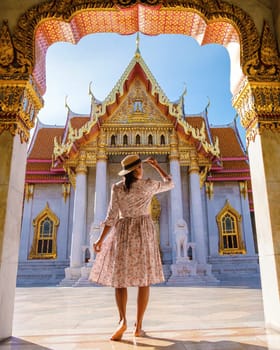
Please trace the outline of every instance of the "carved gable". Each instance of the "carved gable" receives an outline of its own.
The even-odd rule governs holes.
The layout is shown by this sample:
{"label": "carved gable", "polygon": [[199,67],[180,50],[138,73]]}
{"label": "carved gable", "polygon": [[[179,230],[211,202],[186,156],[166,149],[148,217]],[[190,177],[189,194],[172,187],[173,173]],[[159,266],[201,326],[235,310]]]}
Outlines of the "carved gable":
{"label": "carved gable", "polygon": [[143,83],[140,79],[135,79],[129,89],[127,96],[115,112],[106,120],[105,125],[112,124],[140,124],[151,125],[155,124],[157,125],[161,124],[167,125],[171,125],[170,121],[164,116],[160,110],[156,105],[147,91]]}

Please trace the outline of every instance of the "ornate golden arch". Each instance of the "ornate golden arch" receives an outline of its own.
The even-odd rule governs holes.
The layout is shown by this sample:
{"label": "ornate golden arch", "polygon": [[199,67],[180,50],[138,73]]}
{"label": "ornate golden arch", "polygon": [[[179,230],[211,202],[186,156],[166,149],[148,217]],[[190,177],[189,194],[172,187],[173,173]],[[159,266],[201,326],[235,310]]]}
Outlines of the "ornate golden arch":
{"label": "ornate golden arch", "polygon": [[[62,32],[54,38],[49,37],[44,39],[50,40],[50,44],[56,41],[69,41],[75,43],[83,36],[90,33],[85,30],[80,32],[75,32],[72,37],[64,37],[63,32],[67,24],[73,27],[81,14],[86,12],[86,16],[82,19],[85,28],[86,22],[93,13],[95,17],[99,11],[122,13],[123,9],[135,11],[139,9],[148,9],[153,13],[163,13],[163,11],[175,11],[179,16],[182,11],[187,11],[195,16],[195,20],[205,24],[209,42],[224,44],[223,40],[230,42],[237,39],[230,36],[233,34],[228,32],[229,26],[236,31],[240,45],[240,62],[245,76],[254,76],[254,81],[260,80],[263,74],[271,81],[277,81],[280,71],[276,45],[266,24],[263,34],[266,40],[261,40],[252,18],[243,10],[236,6],[220,0],[192,0],[188,1],[184,0],[104,0],[100,1],[84,0],[49,0],[32,7],[19,18],[12,40],[15,52],[10,56],[10,62],[6,60],[5,66],[8,71],[28,75],[32,73],[35,63],[35,34],[41,25],[46,25],[49,19],[55,32]],[[124,25],[120,27],[124,30],[121,34],[129,34],[139,31],[149,34],[153,34],[145,23],[144,28],[137,20],[133,27],[129,27],[126,33]],[[223,38],[217,36],[218,29],[225,33]],[[35,80],[40,83],[40,72],[36,72]],[[101,23],[97,31],[102,32],[104,28]],[[44,94],[44,89],[42,85],[39,90]],[[192,36],[191,29],[189,33],[180,33]],[[167,28],[164,33],[172,33]],[[0,61],[0,76],[1,72],[1,59]],[[214,28],[216,33],[211,33]]]}

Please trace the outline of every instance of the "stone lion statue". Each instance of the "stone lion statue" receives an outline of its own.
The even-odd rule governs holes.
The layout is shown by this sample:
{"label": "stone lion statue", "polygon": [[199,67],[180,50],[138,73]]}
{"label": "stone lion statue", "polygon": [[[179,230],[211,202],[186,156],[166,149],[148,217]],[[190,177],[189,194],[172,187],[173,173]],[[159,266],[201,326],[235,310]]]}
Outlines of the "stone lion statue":
{"label": "stone lion statue", "polygon": [[188,226],[185,220],[181,219],[180,219],[176,222],[175,227],[175,231],[174,231],[176,247],[176,260],[188,260],[188,247],[189,249],[188,240],[188,235],[189,233]]}

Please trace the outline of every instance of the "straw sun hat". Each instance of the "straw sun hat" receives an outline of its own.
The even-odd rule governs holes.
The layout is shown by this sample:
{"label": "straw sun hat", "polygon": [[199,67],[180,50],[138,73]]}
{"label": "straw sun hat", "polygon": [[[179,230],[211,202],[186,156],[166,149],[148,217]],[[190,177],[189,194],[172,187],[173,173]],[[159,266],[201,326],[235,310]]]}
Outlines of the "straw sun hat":
{"label": "straw sun hat", "polygon": [[129,173],[135,169],[136,169],[139,164],[140,162],[141,164],[141,160],[138,155],[128,155],[121,161],[122,169],[118,174],[118,175],[123,176]]}

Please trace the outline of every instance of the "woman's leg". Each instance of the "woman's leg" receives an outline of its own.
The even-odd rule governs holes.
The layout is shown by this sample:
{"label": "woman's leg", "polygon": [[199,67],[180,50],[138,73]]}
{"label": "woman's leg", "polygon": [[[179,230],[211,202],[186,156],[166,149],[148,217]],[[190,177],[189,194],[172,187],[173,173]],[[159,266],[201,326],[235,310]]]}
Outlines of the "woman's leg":
{"label": "woman's leg", "polygon": [[119,314],[120,319],[118,328],[116,330],[111,337],[111,340],[119,340],[121,339],[123,334],[127,328],[126,312],[127,298],[127,288],[115,288],[115,295],[116,303],[118,308]]}
{"label": "woman's leg", "polygon": [[142,329],[142,323],[144,315],[149,299],[149,290],[150,290],[149,286],[145,286],[147,287],[139,287],[138,289],[137,308],[137,318],[135,326],[134,336],[140,336],[144,334],[143,330]]}

